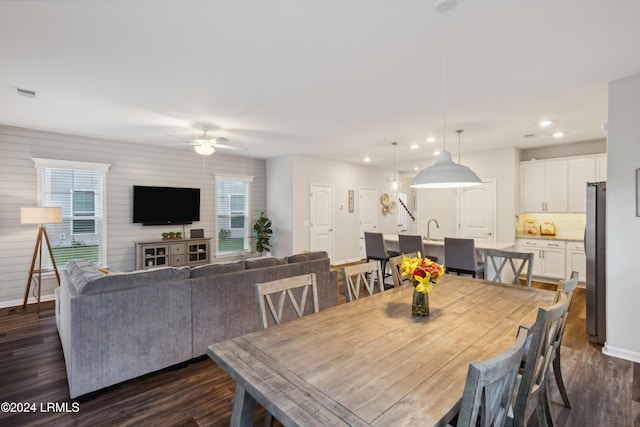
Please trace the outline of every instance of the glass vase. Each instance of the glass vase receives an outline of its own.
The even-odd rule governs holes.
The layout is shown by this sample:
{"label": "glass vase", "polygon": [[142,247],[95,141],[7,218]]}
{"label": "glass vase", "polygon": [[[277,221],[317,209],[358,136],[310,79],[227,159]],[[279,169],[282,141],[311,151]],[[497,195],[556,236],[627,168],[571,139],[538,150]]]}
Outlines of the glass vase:
{"label": "glass vase", "polygon": [[412,316],[429,316],[429,294],[418,292],[414,289],[413,293],[412,310]]}

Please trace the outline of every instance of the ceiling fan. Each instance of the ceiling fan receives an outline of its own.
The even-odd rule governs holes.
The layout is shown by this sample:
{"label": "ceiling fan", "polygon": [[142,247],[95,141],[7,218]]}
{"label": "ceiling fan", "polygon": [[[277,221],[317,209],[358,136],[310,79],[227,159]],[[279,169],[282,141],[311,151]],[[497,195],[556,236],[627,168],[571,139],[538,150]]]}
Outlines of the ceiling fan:
{"label": "ceiling fan", "polygon": [[194,149],[198,154],[203,155],[210,155],[214,153],[216,148],[223,149],[238,150],[240,148],[229,145],[223,144],[229,141],[226,137],[213,137],[208,135],[206,128],[202,135],[192,140],[192,145],[194,145]]}
{"label": "ceiling fan", "polygon": [[[213,154],[216,149],[237,150],[242,150],[242,148],[224,144],[230,141],[224,137],[217,137],[208,135],[206,128],[201,135],[192,139],[186,144],[194,146],[194,150],[199,154],[205,156]],[[170,135],[179,138],[181,137]]]}

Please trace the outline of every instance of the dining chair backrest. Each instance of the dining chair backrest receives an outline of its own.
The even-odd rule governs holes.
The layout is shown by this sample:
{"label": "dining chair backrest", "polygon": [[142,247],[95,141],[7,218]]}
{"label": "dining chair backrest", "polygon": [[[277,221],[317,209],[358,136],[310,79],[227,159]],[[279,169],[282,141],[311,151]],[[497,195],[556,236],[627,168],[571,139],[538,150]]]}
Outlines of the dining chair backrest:
{"label": "dining chair backrest", "polygon": [[422,236],[418,235],[407,235],[399,234],[398,237],[399,253],[403,254],[415,253],[420,252],[424,257],[425,253],[422,241]]}
{"label": "dining chair backrest", "polygon": [[471,274],[476,278],[476,274],[484,270],[484,267],[478,263],[475,248],[475,243],[473,239],[465,238],[452,238],[444,237],[445,255],[445,268],[446,272],[451,272]]}
{"label": "dining chair backrest", "polygon": [[577,286],[579,278],[579,274],[577,271],[573,271],[569,279],[559,281],[554,302],[558,302],[562,294],[566,295],[567,314],[564,316],[563,321],[556,335],[554,343],[554,355],[552,363],[555,381],[562,399],[565,407],[571,408],[570,402],[568,396],[564,383],[561,367],[561,346],[568,315],[572,302],[575,290]]}
{"label": "dining chair backrest", "polygon": [[556,335],[566,315],[566,294],[560,294],[558,301],[550,306],[539,308],[536,321],[529,330],[527,347],[524,365],[522,372],[513,410],[513,426],[525,427],[529,419],[535,410],[539,425],[547,425],[546,379],[554,352],[554,343]]}
{"label": "dining chair backrest", "polygon": [[[313,313],[319,312],[319,308],[316,277],[315,273],[308,274],[255,284],[260,329],[264,329],[268,327],[268,322],[267,309],[271,315],[273,322],[277,325],[283,321],[283,315],[287,309],[285,303],[289,301],[288,307],[294,311],[298,318],[311,313],[305,313],[308,296],[310,295]],[[274,298],[277,298],[277,302],[274,302]]]}
{"label": "dining chair backrest", "polygon": [[464,390],[460,406],[456,427],[501,427],[505,425],[511,408],[512,398],[520,364],[523,354],[527,337],[526,331],[519,331],[515,341],[510,347],[501,353],[489,359],[472,362],[469,366]]}
{"label": "dining chair backrest", "polygon": [[579,271],[573,271],[569,279],[559,281],[556,293],[556,300],[557,302],[559,292],[566,292],[568,299],[567,307],[568,306],[567,310],[569,310],[571,306],[573,294],[577,286],[579,279]]}
{"label": "dining chair backrest", "polygon": [[484,249],[485,259],[485,269],[490,265],[493,267],[493,275],[489,278],[485,272],[485,277],[492,281],[498,282],[502,282],[502,278],[504,267],[508,264],[511,268],[511,273],[513,277],[511,284],[520,284],[520,278],[526,266],[525,274],[526,286],[531,288],[531,283],[533,271],[534,254],[532,253],[510,251],[494,249]]}
{"label": "dining chair backrest", "polygon": [[378,292],[384,291],[383,282],[383,277],[380,265],[380,261],[375,260],[364,263],[342,267],[342,275],[343,285],[347,303],[360,298],[360,289],[363,288],[371,295],[375,293],[377,288]]}
{"label": "dining chair backrest", "polygon": [[367,259],[375,259],[379,260],[388,259],[389,255],[385,245],[384,238],[382,233],[370,232],[364,232],[366,253]]}
{"label": "dining chair backrest", "polygon": [[[556,292],[554,302],[555,304],[563,298],[565,299],[567,308],[566,309],[567,313],[569,311],[571,306],[576,287],[579,279],[579,274],[577,271],[573,271],[569,279],[565,280],[560,280]],[[559,329],[556,337],[558,347],[562,338],[566,321],[568,316],[564,316],[564,318],[560,328]]]}
{"label": "dining chair backrest", "polygon": [[389,259],[394,285],[395,288],[405,283],[408,283],[408,279],[402,276],[401,267],[402,261],[405,256],[410,258],[417,257],[417,253],[407,253],[403,255],[398,255]]}

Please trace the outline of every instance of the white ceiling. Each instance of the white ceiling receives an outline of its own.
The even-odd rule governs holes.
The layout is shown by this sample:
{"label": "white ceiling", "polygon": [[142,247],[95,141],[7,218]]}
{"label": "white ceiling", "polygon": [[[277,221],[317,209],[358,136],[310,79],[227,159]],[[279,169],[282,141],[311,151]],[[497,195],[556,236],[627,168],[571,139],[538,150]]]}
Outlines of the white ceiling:
{"label": "white ceiling", "polygon": [[[640,72],[640,1],[636,0],[458,0],[458,7],[448,14],[446,93],[443,104],[443,55],[444,15],[435,11],[432,0],[267,0],[135,0],[0,1],[0,124],[140,143],[172,146],[199,134],[203,125],[245,150],[224,153],[264,158],[294,153],[358,163],[370,155],[372,165],[388,167],[393,164],[392,141],[397,141],[397,162],[405,168],[432,164],[432,151],[442,147],[443,121],[446,111],[447,149],[457,154],[456,129],[462,129],[462,153],[511,146],[527,148],[560,143],[549,134],[558,129],[566,133],[561,143],[604,139],[601,125],[607,121],[607,82]],[[175,145],[176,155],[197,156],[190,146]],[[37,91],[36,99],[16,95],[16,87]],[[555,122],[546,130],[536,125],[543,117]],[[437,142],[428,145],[426,137],[435,135]],[[409,149],[411,143],[421,144],[418,151]]]}

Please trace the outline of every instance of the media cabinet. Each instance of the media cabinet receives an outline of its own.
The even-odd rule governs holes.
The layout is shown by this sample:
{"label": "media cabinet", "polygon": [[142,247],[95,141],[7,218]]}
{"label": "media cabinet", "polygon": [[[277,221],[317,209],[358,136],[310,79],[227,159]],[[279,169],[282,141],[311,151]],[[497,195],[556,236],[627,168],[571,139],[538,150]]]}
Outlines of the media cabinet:
{"label": "media cabinet", "polygon": [[135,242],[136,250],[136,268],[140,270],[164,266],[178,267],[183,266],[195,266],[209,263],[211,250],[211,238],[202,238],[198,239],[181,239],[140,242]]}

